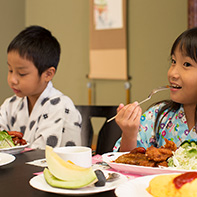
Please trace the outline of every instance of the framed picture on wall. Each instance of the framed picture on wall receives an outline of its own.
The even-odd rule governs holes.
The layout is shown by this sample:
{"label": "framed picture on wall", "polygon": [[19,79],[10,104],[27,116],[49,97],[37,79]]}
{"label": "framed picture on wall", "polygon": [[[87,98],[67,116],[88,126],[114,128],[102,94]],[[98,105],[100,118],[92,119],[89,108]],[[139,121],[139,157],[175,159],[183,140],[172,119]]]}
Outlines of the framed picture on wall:
{"label": "framed picture on wall", "polygon": [[90,69],[88,77],[91,79],[111,79],[126,80],[128,79],[127,64],[127,43],[126,10],[126,0],[90,0],[90,44],[89,57]]}

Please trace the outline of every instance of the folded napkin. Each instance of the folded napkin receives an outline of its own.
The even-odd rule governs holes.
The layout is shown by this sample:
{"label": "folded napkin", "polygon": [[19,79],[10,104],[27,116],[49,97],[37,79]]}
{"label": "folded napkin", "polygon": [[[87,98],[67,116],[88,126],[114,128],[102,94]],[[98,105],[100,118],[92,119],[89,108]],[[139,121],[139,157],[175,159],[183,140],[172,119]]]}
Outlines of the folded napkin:
{"label": "folded napkin", "polygon": [[[96,164],[97,162],[101,162],[102,160],[102,156],[100,155],[96,155],[92,157],[92,165],[93,163],[92,167],[95,169],[99,169],[97,168],[102,169],[108,169],[111,167],[107,166],[104,166],[100,164]],[[47,163],[45,158],[41,159],[40,159],[27,162],[26,163],[26,164],[42,167],[47,167]]]}
{"label": "folded napkin", "polygon": [[37,166],[42,167],[47,167],[47,163],[45,157],[44,159],[40,159],[31,161],[30,162],[26,162],[26,164]]}

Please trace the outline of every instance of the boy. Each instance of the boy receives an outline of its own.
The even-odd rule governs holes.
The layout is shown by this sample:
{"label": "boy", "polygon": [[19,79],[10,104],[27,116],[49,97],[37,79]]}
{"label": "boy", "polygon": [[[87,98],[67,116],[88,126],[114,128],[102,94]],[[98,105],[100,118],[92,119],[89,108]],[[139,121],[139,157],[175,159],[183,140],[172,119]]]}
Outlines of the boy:
{"label": "boy", "polygon": [[7,79],[10,87],[14,92],[14,96],[5,100],[0,109],[0,130],[21,131],[24,135],[24,139],[29,142],[31,148],[36,148],[45,149],[46,144],[54,147],[72,145],[81,145],[81,115],[75,107],[71,99],[53,87],[51,80],[54,76],[59,62],[60,54],[60,46],[58,42],[51,32],[44,28],[39,26],[30,26],[18,34],[9,45],[7,51],[8,75]]}

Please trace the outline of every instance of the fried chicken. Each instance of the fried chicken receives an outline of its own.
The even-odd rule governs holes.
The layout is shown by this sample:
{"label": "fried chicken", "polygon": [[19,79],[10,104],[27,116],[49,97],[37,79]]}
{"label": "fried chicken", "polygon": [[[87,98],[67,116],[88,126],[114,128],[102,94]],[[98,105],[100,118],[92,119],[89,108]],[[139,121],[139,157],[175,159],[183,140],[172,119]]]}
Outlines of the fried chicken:
{"label": "fried chicken", "polygon": [[155,167],[163,166],[164,167],[168,167],[168,165],[167,161],[160,161],[162,162],[157,162],[155,163]]}
{"label": "fried chicken", "polygon": [[171,141],[170,141],[165,138],[166,145],[165,143],[165,145],[160,147],[161,148],[157,148],[152,146],[148,148],[147,147],[146,153],[145,153],[149,160],[153,160],[157,162],[165,161],[174,154],[172,152],[173,150],[174,152],[177,148],[175,143]]}
{"label": "fried chicken", "polygon": [[[167,140],[165,137],[164,139],[166,143],[164,146],[165,149],[170,149],[168,150],[176,151],[177,147],[175,143],[172,141]],[[162,148],[163,148],[163,147],[162,146]]]}
{"label": "fried chicken", "polygon": [[148,160],[148,158],[144,155],[146,154],[142,153],[137,152],[133,153],[129,152],[131,153],[124,154],[118,157],[115,161],[117,163],[121,163],[133,165],[145,166],[149,166],[153,167],[155,164],[155,162],[153,161]]}
{"label": "fried chicken", "polygon": [[154,167],[163,166],[167,167],[168,165],[166,160],[174,154],[172,152],[176,150],[177,148],[175,143],[166,139],[165,140],[166,144],[163,146],[159,148],[152,146],[146,149],[142,148],[144,147],[139,147],[134,149],[128,153],[120,156],[114,161],[117,163],[121,163],[134,165],[145,166]]}
{"label": "fried chicken", "polygon": [[145,154],[148,159],[148,160],[152,160],[156,162],[158,162],[165,161],[165,160],[173,155],[171,150],[163,148],[157,148],[152,146],[148,148],[147,149]]}

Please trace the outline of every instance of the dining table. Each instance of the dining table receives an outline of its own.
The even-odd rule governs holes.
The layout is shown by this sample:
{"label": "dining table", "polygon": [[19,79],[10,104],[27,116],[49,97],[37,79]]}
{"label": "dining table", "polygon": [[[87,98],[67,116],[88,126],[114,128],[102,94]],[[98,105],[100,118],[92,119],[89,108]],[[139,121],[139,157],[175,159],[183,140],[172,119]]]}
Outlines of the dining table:
{"label": "dining table", "polygon": [[[45,192],[46,191],[41,191],[32,187],[29,182],[34,176],[37,176],[33,173],[38,173],[43,171],[45,167],[43,167],[32,165],[26,163],[34,160],[41,159],[45,158],[45,152],[44,150],[36,149],[28,151],[24,151],[20,153],[14,155],[16,159],[12,162],[6,165],[0,166],[0,193],[2,197],[6,196],[7,197],[11,197],[15,196],[20,197],[20,196],[24,197],[45,197],[62,196],[61,194]],[[98,197],[114,197],[116,196],[113,189],[109,191],[106,191],[98,193],[90,194],[87,196]],[[65,195],[68,196],[70,195]]]}

